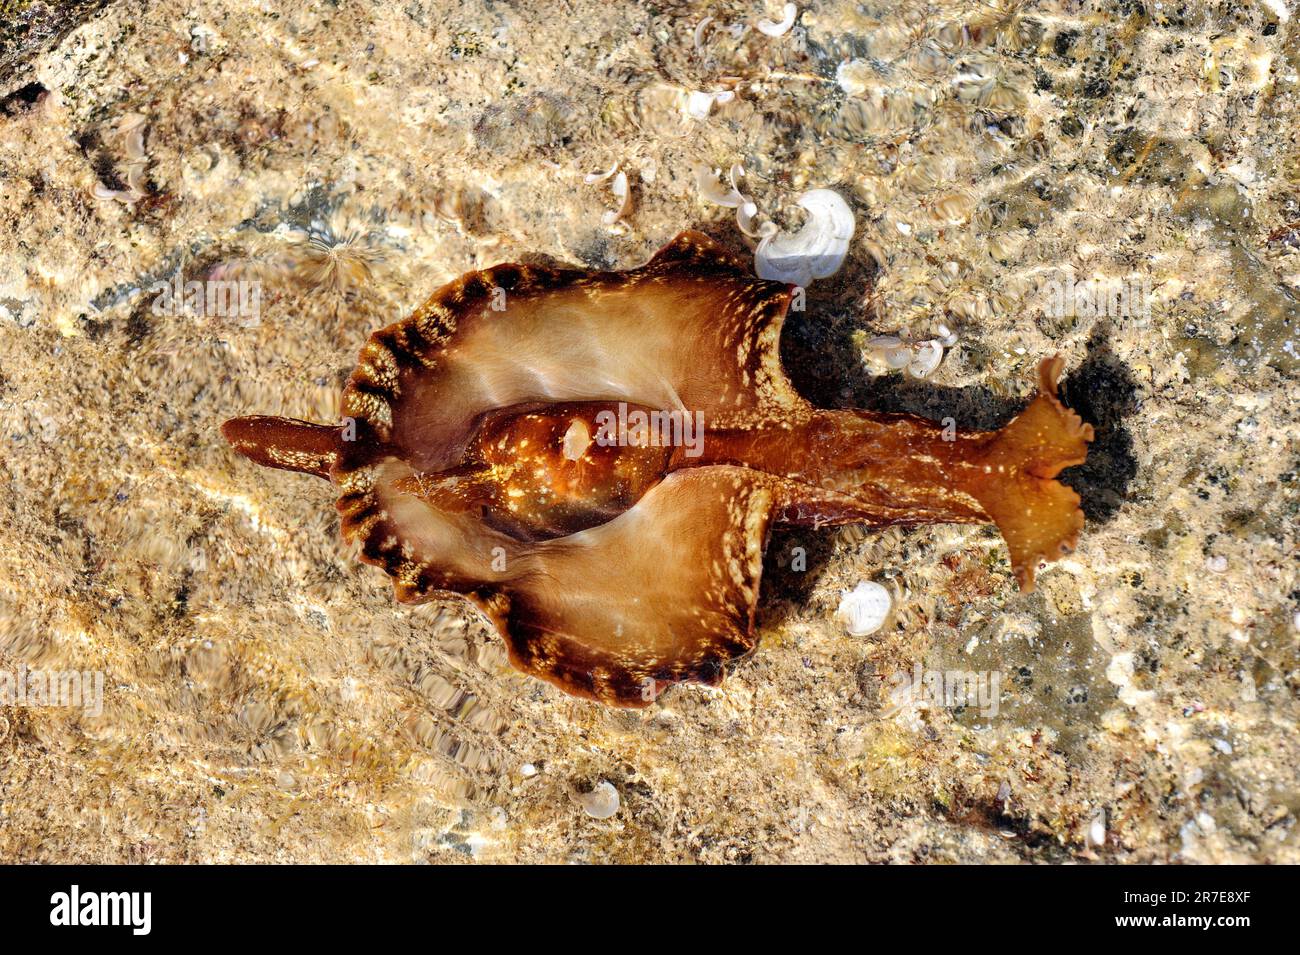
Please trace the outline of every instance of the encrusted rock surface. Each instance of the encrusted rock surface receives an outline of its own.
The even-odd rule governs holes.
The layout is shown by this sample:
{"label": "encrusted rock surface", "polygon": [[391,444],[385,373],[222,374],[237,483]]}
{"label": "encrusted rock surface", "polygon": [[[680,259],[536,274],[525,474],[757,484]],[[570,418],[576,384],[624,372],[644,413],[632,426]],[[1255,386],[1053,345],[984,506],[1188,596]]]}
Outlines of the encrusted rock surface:
{"label": "encrusted rock surface", "polygon": [[[794,31],[771,39],[751,26],[779,5],[578,1],[561,17],[551,3],[444,3],[149,2],[113,4],[57,41],[1,40],[0,74],[0,435],[0,671],[102,671],[103,708],[0,705],[0,859],[7,861],[1124,861],[1299,861],[1300,704],[1297,292],[1300,288],[1300,39],[1286,3],[802,3]],[[341,384],[366,336],[469,267],[532,257],[628,268],[687,226],[745,248],[730,211],[699,201],[692,167],[744,165],[743,188],[779,224],[797,229],[801,190],[834,187],[854,209],[858,229],[842,272],[815,284],[784,332],[789,373],[816,402],[954,417],[962,427],[1002,424],[1027,396],[1038,359],[1057,350],[1067,358],[1066,396],[1099,430],[1088,464],[1069,473],[1090,518],[1075,555],[1043,572],[1037,593],[1019,595],[993,529],[778,532],[769,547],[758,650],[717,689],[678,687],[644,712],[617,712],[576,700],[509,670],[496,635],[460,603],[397,607],[386,580],[342,549],[329,487],[308,477],[261,471],[231,455],[216,431],[223,418],[252,411],[331,421]],[[154,308],[155,282],[218,275],[262,283],[256,321]],[[943,322],[959,339],[925,382],[873,374],[860,353],[870,336],[932,337]],[[890,587],[894,613],[879,633],[851,638],[834,618],[842,593],[864,578]],[[998,692],[982,701],[937,698],[925,676],[961,673]],[[583,180],[616,162],[629,177],[633,208],[612,227],[609,186]],[[701,120],[683,112],[689,90],[736,92]],[[580,797],[606,782],[618,792],[617,812],[594,819]],[[1053,294],[1071,281],[1091,292],[1124,284],[1128,298],[1084,295],[1062,310]],[[10,1],[1,10],[32,18],[37,5]],[[144,120],[143,160],[128,131]]]}

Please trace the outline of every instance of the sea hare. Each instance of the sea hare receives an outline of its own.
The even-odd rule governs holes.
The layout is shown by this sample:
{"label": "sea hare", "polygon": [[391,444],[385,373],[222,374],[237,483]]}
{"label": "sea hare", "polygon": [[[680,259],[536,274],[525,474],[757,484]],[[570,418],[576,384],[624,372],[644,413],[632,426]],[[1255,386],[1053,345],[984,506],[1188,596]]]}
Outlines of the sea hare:
{"label": "sea hare", "polygon": [[339,426],[260,416],[230,419],[221,430],[236,450],[256,463],[325,477],[337,486],[342,535],[393,578],[398,600],[415,603],[452,592],[468,597],[496,624],[515,666],[570,693],[615,705],[642,706],[676,681],[720,682],[724,664],[754,649],[754,620],[765,544],[774,522],[816,527],[839,524],[997,523],[1021,588],[1031,589],[1036,566],[1071,550],[1084,523],[1076,493],[1053,479],[1065,467],[1083,462],[1093,430],[1056,397],[1060,358],[1041,362],[1038,396],[1002,430],[960,433],[913,415],[817,410],[796,393],[780,365],[778,336],[795,287],[756,279],[739,260],[703,234],[684,232],[641,267],[625,272],[594,272],[508,264],[468,273],[441,288],[410,317],[373,333],[343,393]]}

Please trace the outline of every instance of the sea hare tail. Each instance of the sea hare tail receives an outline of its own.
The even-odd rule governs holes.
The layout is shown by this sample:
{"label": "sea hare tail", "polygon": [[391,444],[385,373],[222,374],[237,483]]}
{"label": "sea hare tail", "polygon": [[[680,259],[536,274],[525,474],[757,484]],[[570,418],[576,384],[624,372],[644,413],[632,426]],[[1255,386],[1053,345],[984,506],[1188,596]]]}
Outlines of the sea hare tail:
{"label": "sea hare tail", "polygon": [[992,437],[967,488],[996,523],[1008,547],[1016,579],[1024,592],[1033,590],[1035,572],[1040,561],[1056,559],[1073,550],[1084,522],[1078,494],[1054,479],[1061,469],[1084,462],[1094,429],[1059,401],[1056,384],[1064,361],[1058,356],[1044,360],[1039,367],[1040,392],[1022,414]]}
{"label": "sea hare tail", "polygon": [[339,427],[316,424],[289,418],[269,416],[251,416],[227,420],[222,426],[222,434],[238,453],[261,465],[305,473],[328,479],[330,470],[337,460],[340,432]]}

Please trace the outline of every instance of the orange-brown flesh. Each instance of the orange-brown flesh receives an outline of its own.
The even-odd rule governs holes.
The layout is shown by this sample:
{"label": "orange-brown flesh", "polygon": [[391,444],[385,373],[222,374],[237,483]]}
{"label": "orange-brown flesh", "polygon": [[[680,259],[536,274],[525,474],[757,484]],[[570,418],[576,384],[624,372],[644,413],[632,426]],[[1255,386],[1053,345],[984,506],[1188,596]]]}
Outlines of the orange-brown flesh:
{"label": "orange-brown flesh", "polygon": [[[699,233],[684,233],[641,268],[623,273],[582,272],[507,265],[468,274],[439,290],[408,319],[374,333],[343,395],[343,413],[355,424],[356,440],[339,442],[338,429],[279,419],[235,419],[223,429],[237,450],[261,464],[327,475],[339,486],[343,535],[359,544],[361,557],[391,574],[399,600],[416,602],[447,591],[468,595],[498,625],[516,666],[571,693],[615,705],[644,706],[675,681],[717,682],[727,662],[751,650],[762,554],[770,524],[996,522],[1007,542],[1017,581],[1030,590],[1037,564],[1074,547],[1082,523],[1077,494],[1053,480],[1062,468],[1083,461],[1092,432],[1055,395],[1061,359],[1047,359],[1040,368],[1040,393],[1018,418],[1001,431],[953,434],[920,417],[816,410],[795,393],[781,367],[777,343],[791,289],[751,277],[742,264]],[[564,434],[573,421],[620,404],[703,415],[707,428],[698,458],[677,449],[591,446],[575,459],[564,453]]]}

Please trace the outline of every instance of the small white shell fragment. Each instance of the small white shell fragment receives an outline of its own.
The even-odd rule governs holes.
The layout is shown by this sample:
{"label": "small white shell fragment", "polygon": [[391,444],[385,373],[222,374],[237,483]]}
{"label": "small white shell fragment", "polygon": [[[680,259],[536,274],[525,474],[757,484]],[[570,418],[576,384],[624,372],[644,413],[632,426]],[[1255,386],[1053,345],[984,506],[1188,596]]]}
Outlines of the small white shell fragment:
{"label": "small white shell fragment", "polygon": [[520,768],[520,772],[523,777],[528,778],[537,775],[538,771],[535,765],[531,763],[525,763]]}
{"label": "small white shell fragment", "polygon": [[606,225],[613,225],[625,216],[631,208],[630,192],[626,173],[620,171],[614,178],[611,188],[612,193],[619,202],[617,209],[604,213],[602,220]]}
{"label": "small white shell fragment", "polygon": [[688,93],[685,110],[688,116],[697,119],[706,119],[712,110],[714,99],[713,94],[700,91],[692,91]]}
{"label": "small white shell fragment", "polygon": [[871,339],[866,343],[866,347],[871,350],[878,351],[885,351],[898,348],[903,345],[902,339],[896,336],[878,336]]}
{"label": "small white shell fragment", "polygon": [[702,120],[708,118],[715,105],[721,105],[732,101],[735,97],[735,92],[728,90],[714,92],[690,91],[687,96],[685,107],[685,112],[693,119]]}
{"label": "small white shell fragment", "polygon": [[1106,814],[1104,809],[1098,809],[1089,822],[1085,838],[1088,847],[1100,847],[1105,845],[1107,831],[1106,824]]}
{"label": "small white shell fragment", "polygon": [[737,209],[736,221],[738,226],[743,234],[752,239],[763,239],[773,235],[778,231],[777,226],[768,220],[757,225],[758,209],[757,204],[750,201],[744,201]]}
{"label": "small white shell fragment", "polygon": [[865,61],[858,59],[842,61],[837,68],[836,73],[837,83],[844,92],[852,96],[859,96],[868,90],[871,71],[869,66]]}
{"label": "small white shell fragment", "polygon": [[804,225],[796,234],[776,233],[763,239],[755,251],[755,272],[761,279],[786,282],[804,287],[814,280],[834,274],[842,265],[855,229],[853,212],[844,199],[831,189],[816,189],[803,194],[797,201],[810,214]]}
{"label": "small white shell fragment", "polygon": [[793,3],[785,3],[783,10],[783,18],[779,23],[766,19],[759,20],[756,24],[758,30],[768,36],[773,37],[779,37],[788,32],[793,27],[798,15],[798,7]]}
{"label": "small white shell fragment", "polygon": [[923,379],[927,377],[939,366],[944,354],[942,345],[937,340],[929,340],[919,343],[916,347],[916,354],[914,358],[907,366],[907,373],[914,378]]}
{"label": "small white shell fragment", "polygon": [[129,187],[130,196],[133,200],[143,198],[148,194],[146,175],[146,162],[134,162],[127,165],[126,179]]}
{"label": "small white shell fragment", "polygon": [[1290,18],[1290,14],[1283,0],[1263,0],[1264,5],[1275,15],[1280,22],[1284,24],[1288,22]]}
{"label": "small white shell fragment", "polygon": [[1214,555],[1206,559],[1206,569],[1213,573],[1220,574],[1227,572],[1228,567],[1228,561],[1226,557],[1222,555]]}
{"label": "small white shell fragment", "polygon": [[564,434],[562,445],[562,454],[565,459],[571,461],[580,460],[592,443],[592,437],[586,422],[580,419],[574,419]]}
{"label": "small white shell fragment", "polygon": [[125,200],[129,199],[129,193],[125,191],[114,190],[104,185],[103,183],[96,181],[91,191],[92,196],[97,200],[104,201],[112,201],[120,199]]}
{"label": "small white shell fragment", "polygon": [[716,19],[711,16],[707,16],[698,23],[694,31],[694,48],[698,51],[702,51],[703,47],[705,32],[710,24]]}
{"label": "small white shell fragment", "polygon": [[147,120],[143,114],[139,113],[129,113],[120,118],[117,125],[117,134],[124,137],[129,134],[143,127]]}
{"label": "small white shell fragment", "polygon": [[133,126],[124,135],[124,147],[128,160],[132,162],[142,161],[147,158],[144,145],[145,126],[141,123]]}
{"label": "small white shell fragment", "polygon": [[913,350],[899,338],[895,336],[879,336],[869,340],[865,345],[865,349],[871,359],[882,363],[890,370],[898,370],[908,367],[913,361],[915,357]]}
{"label": "small white shell fragment", "polygon": [[611,178],[617,173],[620,163],[615,161],[608,170],[601,173],[589,173],[584,178],[584,183],[589,185],[605,181]]}
{"label": "small white shell fragment", "polygon": [[883,585],[870,581],[862,581],[852,590],[844,593],[837,609],[836,619],[843,623],[850,636],[866,636],[879,630],[884,624],[890,613],[892,602],[889,592]]}
{"label": "small white shell fragment", "polygon": [[[733,184],[730,191],[725,190],[717,178],[717,170],[711,170],[706,166],[700,165],[695,168],[695,176],[701,199],[711,203],[728,208],[738,208],[746,201],[745,197],[734,187],[734,173],[732,178]],[[733,170],[739,167],[733,166]]]}
{"label": "small white shell fragment", "polygon": [[587,815],[596,819],[607,819],[616,814],[620,805],[620,797],[616,788],[607,781],[602,780],[589,793],[577,794],[575,798]]}
{"label": "small white shell fragment", "polygon": [[908,367],[914,361],[914,353],[908,345],[901,345],[896,348],[886,350],[880,356],[889,370],[901,370]]}

